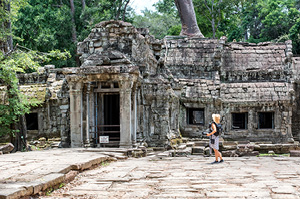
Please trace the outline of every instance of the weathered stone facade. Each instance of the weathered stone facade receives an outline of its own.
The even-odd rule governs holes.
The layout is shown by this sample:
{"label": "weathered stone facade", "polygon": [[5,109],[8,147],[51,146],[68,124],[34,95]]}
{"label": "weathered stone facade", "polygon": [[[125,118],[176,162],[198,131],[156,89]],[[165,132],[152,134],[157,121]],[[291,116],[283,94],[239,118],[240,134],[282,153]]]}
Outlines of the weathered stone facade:
{"label": "weathered stone facade", "polygon": [[86,146],[107,146],[98,139],[99,135],[108,135],[112,146],[131,147],[138,142],[145,141],[151,146],[163,146],[171,139],[182,136],[197,138],[202,138],[201,132],[205,130],[210,122],[212,113],[221,113],[224,130],[224,139],[242,141],[284,143],[299,139],[300,135],[299,127],[300,121],[299,103],[300,97],[299,75],[300,57],[293,57],[291,42],[281,43],[227,43],[225,37],[218,39],[211,39],[180,37],[167,37],[162,40],[158,40],[148,34],[145,29],[135,29],[131,24],[119,21],[108,21],[97,24],[88,37],[82,42],[78,43],[78,53],[80,57],[81,64],[80,68],[51,69],[46,67],[45,72],[38,74],[27,74],[19,78],[25,84],[33,86],[45,93],[43,106],[32,110],[38,112],[39,127],[38,132],[47,134],[56,133],[61,134],[63,146],[81,147]]}

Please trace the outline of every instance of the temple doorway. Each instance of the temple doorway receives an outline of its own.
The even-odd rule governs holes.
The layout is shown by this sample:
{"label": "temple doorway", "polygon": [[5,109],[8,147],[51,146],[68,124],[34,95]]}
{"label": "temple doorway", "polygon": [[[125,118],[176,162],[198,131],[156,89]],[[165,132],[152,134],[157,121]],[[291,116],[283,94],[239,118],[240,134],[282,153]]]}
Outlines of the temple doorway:
{"label": "temple doorway", "polygon": [[96,100],[96,121],[97,131],[96,133],[98,137],[98,144],[102,147],[119,147],[120,141],[120,97],[119,93],[97,93]]}

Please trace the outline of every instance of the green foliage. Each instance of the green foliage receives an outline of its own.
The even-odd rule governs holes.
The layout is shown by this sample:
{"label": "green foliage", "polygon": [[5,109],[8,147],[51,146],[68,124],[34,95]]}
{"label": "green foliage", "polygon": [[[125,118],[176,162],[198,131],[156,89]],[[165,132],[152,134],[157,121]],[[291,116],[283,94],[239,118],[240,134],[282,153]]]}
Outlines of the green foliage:
{"label": "green foliage", "polygon": [[[117,1],[99,0],[94,0],[96,1],[89,0],[84,10],[81,10],[81,11],[78,16],[77,22],[78,34],[79,32],[78,40],[81,41],[85,39],[87,37],[94,25],[102,21],[110,20],[115,19],[122,20],[123,15],[124,13],[124,21],[132,22],[133,10],[128,5],[125,12],[125,7],[124,0],[123,1],[119,0]],[[123,3],[120,9],[118,9],[117,5],[121,4],[119,3]],[[117,18],[118,13],[119,11],[119,15]]]}
{"label": "green foliage", "polygon": [[181,30],[181,25],[179,24],[177,25],[172,26],[168,29],[167,34],[167,35],[176,36],[180,34]]}
{"label": "green foliage", "polygon": [[293,46],[293,52],[294,54],[298,54],[299,56],[300,52],[300,17],[297,21],[292,27],[289,31],[289,36],[291,40],[292,38]]}
{"label": "green foliage", "polygon": [[299,12],[295,7],[294,3],[290,0],[267,0],[269,1],[261,2],[259,4],[260,12],[260,16],[262,19],[262,24],[264,28],[262,29],[260,37],[265,39],[266,40],[270,40],[278,38],[282,35],[287,34],[289,30],[293,25],[299,17]]}
{"label": "green foliage", "polygon": [[154,5],[154,6],[156,9],[158,13],[164,14],[168,14],[178,18],[178,13],[177,9],[175,5],[175,1],[173,0],[160,0],[155,4]]}
{"label": "green foliage", "polygon": [[243,34],[242,29],[236,26],[232,28],[231,32],[228,33],[228,40],[229,42],[236,41],[241,41],[243,38]]}
{"label": "green foliage", "polygon": [[[13,25],[14,34],[21,39],[17,42],[21,44],[21,45],[31,49],[39,51],[46,52],[56,49],[63,51],[66,49],[71,52],[74,58],[75,54],[75,50],[76,46],[71,40],[71,29],[72,27],[70,22],[71,20],[70,10],[67,4],[60,4],[59,1],[53,0],[49,0],[47,4],[41,0],[29,0],[29,3],[21,9],[18,16],[16,21]],[[75,59],[57,62],[53,62],[57,67],[70,66],[75,66]]]}
{"label": "green foliage", "polygon": [[139,15],[135,15],[133,23],[134,26],[138,28],[149,28],[150,34],[155,36],[155,38],[163,39],[168,33],[169,29],[173,28],[173,30],[169,32],[175,34],[175,31],[177,25],[177,29],[176,31],[178,31],[178,26],[180,26],[180,20],[176,17],[175,17],[171,14],[163,13],[165,14],[163,14],[156,12],[151,11],[147,9],[143,11],[144,16]]}
{"label": "green foliage", "polygon": [[[72,59],[70,59],[63,61],[52,60],[51,64],[53,64],[57,67],[69,67],[78,66],[76,54],[76,45],[72,40],[72,17],[70,13],[70,1],[66,0],[48,0],[47,2],[43,0],[28,0],[28,4],[21,9],[14,24],[13,29],[15,37],[21,45],[31,49],[46,52],[56,49],[63,51],[68,50],[72,55]],[[129,6],[125,7],[127,0],[117,0],[113,1],[107,0],[85,0],[86,4],[85,8],[82,7],[81,1],[74,1],[75,11],[74,19],[75,23],[77,38],[78,42],[84,40],[88,35],[94,25],[102,21],[114,19],[122,20],[124,14],[124,21],[131,21],[132,10]]]}

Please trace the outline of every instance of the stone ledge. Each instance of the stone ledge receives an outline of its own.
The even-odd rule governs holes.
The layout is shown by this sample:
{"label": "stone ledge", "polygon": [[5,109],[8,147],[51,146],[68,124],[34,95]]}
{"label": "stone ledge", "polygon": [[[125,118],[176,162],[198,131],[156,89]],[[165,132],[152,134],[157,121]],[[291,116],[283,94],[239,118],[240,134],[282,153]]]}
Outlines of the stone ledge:
{"label": "stone ledge", "polygon": [[50,173],[44,176],[40,177],[36,180],[31,182],[0,182],[0,199],[15,199],[23,197],[37,194],[42,191],[47,191],[47,189],[57,186],[65,181],[66,177],[70,171],[74,170],[81,171],[88,169],[95,165],[99,164],[104,161],[111,160],[115,160],[112,158],[107,156],[101,155],[100,154],[101,157],[90,160],[86,162],[75,164],[69,165],[64,168],[60,169],[60,173]]}

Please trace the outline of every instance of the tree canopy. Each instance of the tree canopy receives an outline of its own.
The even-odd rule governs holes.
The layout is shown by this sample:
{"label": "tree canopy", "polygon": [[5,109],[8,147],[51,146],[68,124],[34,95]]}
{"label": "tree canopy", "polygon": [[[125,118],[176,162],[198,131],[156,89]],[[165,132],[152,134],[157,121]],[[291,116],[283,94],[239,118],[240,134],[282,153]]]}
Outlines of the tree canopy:
{"label": "tree canopy", "polygon": [[[137,27],[149,28],[151,34],[160,39],[168,35],[177,35],[180,33],[181,25],[179,16],[175,5],[174,0],[159,0],[154,6],[156,11],[144,10],[143,14],[139,15],[130,7],[132,0],[82,0],[78,1],[70,0],[22,0],[28,3],[19,10],[13,25],[13,33],[20,44],[34,50],[45,51],[56,49],[70,51],[73,58],[63,62],[59,60],[53,63],[58,67],[70,67],[79,65],[76,55],[76,42],[84,40],[88,35],[92,27],[101,21],[114,19],[119,20],[124,20],[132,23]],[[299,21],[300,0],[197,0],[193,0],[197,21],[201,31],[206,37],[219,38],[222,36],[227,36],[229,41],[245,41],[252,42],[275,41],[281,41],[292,38],[294,46],[294,53],[299,53],[299,29],[297,29]]]}

